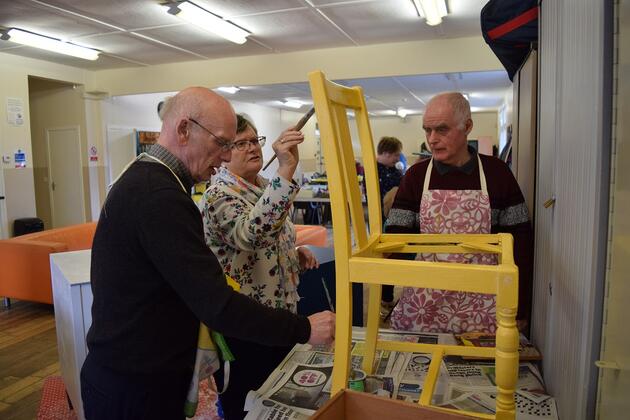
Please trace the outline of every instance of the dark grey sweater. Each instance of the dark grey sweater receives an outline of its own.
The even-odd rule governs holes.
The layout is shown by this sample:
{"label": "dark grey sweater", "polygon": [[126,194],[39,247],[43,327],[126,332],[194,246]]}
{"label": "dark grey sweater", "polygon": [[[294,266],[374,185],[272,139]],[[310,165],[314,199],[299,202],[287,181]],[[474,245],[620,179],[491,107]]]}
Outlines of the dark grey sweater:
{"label": "dark grey sweater", "polygon": [[268,345],[285,346],[306,342],[310,335],[310,325],[306,317],[295,315],[285,310],[268,308],[227,287],[221,266],[204,242],[201,216],[195,204],[166,167],[157,163],[141,161],[133,164],[110,191],[101,213],[92,247],[91,283],[94,299],[92,307],[92,324],[87,337],[90,356],[94,361],[117,372],[133,374],[190,372],[193,368],[200,320],[213,329],[232,337]]}

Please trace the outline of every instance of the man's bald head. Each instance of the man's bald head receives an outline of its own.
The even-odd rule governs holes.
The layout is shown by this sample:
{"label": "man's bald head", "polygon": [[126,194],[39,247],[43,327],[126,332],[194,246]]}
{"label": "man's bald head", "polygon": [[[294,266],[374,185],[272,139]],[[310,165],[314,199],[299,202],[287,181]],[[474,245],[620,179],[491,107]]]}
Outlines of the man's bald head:
{"label": "man's bald head", "polygon": [[433,96],[427,105],[427,109],[431,107],[437,107],[446,105],[450,107],[460,130],[463,130],[468,120],[471,120],[471,116],[470,105],[467,99],[459,92],[446,92]]}
{"label": "man's bald head", "polygon": [[190,87],[181,91],[164,103],[163,116],[163,122],[158,144],[164,147],[183,162],[195,179],[204,180],[210,178],[209,167],[219,167],[222,162],[229,161],[230,157],[229,148],[223,147],[232,142],[236,134],[236,115],[230,103],[223,97],[206,88],[200,87]]}
{"label": "man's bald head", "polygon": [[191,87],[183,90],[165,102],[163,112],[162,111],[164,125],[171,125],[181,119],[193,118],[198,121],[203,120],[214,126],[221,127],[223,118],[232,119],[236,122],[236,117],[231,105],[225,98],[206,88],[200,87]]}

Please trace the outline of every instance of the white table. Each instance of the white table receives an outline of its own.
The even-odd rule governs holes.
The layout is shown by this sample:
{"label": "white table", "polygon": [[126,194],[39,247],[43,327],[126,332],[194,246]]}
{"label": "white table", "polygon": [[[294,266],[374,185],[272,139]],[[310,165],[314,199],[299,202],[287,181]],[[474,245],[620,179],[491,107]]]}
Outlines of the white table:
{"label": "white table", "polygon": [[51,254],[50,258],[56,329],[61,372],[70,401],[79,420],[84,420],[84,416],[80,388],[80,371],[87,354],[86,336],[92,321],[91,314],[91,309],[93,298],[90,283],[90,272],[91,250],[68,252]]}

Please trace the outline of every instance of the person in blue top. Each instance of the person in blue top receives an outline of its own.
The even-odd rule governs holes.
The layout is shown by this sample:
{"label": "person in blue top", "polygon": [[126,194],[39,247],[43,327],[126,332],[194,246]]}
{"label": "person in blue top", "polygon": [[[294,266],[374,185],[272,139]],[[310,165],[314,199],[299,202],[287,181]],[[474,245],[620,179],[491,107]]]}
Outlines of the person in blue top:
{"label": "person in blue top", "polygon": [[[383,212],[383,222],[386,217],[396,191],[401,181],[403,173],[397,168],[397,164],[400,160],[403,146],[401,141],[397,137],[384,136],[380,140],[377,146],[377,155],[376,159],[377,163],[381,201]],[[382,285],[381,314],[383,317],[387,316],[393,307],[394,303],[394,286],[390,285]],[[385,199],[386,195],[388,199]]]}

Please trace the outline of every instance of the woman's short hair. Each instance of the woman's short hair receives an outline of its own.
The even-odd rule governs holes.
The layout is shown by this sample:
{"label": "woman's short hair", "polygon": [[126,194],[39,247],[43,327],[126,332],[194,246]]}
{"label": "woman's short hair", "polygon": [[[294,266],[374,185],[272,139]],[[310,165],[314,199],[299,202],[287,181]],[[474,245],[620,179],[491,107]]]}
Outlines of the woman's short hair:
{"label": "woman's short hair", "polygon": [[398,153],[402,151],[403,146],[401,141],[395,137],[387,136],[383,136],[380,140],[377,146],[377,154],[382,155],[380,154],[387,153]]}
{"label": "woman's short hair", "polygon": [[172,96],[168,96],[158,103],[157,108],[158,117],[162,120],[163,120],[166,113],[171,107],[172,103],[171,99],[173,98]]}
{"label": "woman's short hair", "polygon": [[255,126],[247,117],[242,114],[237,114],[237,128],[236,133],[238,134],[243,132],[250,128],[257,134],[258,134],[257,128]]}

